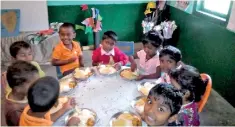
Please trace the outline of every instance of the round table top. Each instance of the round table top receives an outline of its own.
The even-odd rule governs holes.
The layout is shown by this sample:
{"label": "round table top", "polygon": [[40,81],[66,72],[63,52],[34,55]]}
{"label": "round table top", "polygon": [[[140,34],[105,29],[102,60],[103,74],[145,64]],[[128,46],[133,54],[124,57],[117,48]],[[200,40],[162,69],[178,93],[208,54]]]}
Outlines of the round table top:
{"label": "round table top", "polygon": [[76,99],[77,105],[81,108],[87,108],[91,109],[97,113],[98,121],[96,124],[98,126],[107,126],[109,125],[109,121],[114,114],[121,111],[130,111],[134,112],[134,111],[131,106],[131,102],[137,97],[142,95],[137,91],[137,85],[144,81],[129,81],[121,78],[119,74],[120,73],[117,73],[109,76],[99,75],[95,75],[91,77],[86,81],[80,82],[74,89],[64,95],[68,96],[73,97]]}

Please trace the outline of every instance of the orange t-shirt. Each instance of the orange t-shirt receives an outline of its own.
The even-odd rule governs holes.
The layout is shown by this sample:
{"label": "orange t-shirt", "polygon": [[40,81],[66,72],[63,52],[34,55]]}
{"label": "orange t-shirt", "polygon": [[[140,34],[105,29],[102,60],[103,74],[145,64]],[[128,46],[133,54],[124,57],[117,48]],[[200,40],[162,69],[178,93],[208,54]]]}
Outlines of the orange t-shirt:
{"label": "orange t-shirt", "polygon": [[50,112],[46,113],[44,117],[45,118],[39,118],[31,116],[30,116],[27,114],[30,108],[29,106],[30,105],[26,106],[22,114],[21,114],[19,126],[50,126],[54,123],[51,121],[51,116]]}
{"label": "orange t-shirt", "polygon": [[64,42],[60,42],[54,49],[52,56],[53,59],[63,60],[67,60],[73,57],[78,57],[78,59],[75,61],[71,63],[61,66],[60,67],[61,72],[64,73],[66,71],[77,68],[79,67],[79,56],[82,55],[82,52],[80,47],[78,43],[78,42],[73,41],[72,43],[73,47],[73,49],[71,50],[65,47],[63,43]]}

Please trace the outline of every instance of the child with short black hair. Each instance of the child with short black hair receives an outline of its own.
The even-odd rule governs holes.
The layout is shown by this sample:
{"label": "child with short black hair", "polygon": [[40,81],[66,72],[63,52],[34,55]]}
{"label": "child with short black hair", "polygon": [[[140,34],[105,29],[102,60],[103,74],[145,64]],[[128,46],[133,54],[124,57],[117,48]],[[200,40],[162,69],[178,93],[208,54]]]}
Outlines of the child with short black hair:
{"label": "child with short black hair", "polygon": [[94,66],[98,66],[100,64],[104,64],[115,65],[115,68],[119,69],[120,67],[125,65],[128,61],[128,57],[117,47],[115,45],[117,41],[117,34],[115,32],[111,31],[106,31],[103,36],[102,38],[101,45],[100,47],[93,51],[92,58],[92,65]]}
{"label": "child with short black hair", "polygon": [[[29,105],[25,107],[20,119],[20,126],[51,126],[53,123],[53,121],[60,117],[63,114],[67,111],[71,109],[75,106],[71,99],[63,105],[63,108],[56,113],[51,118],[50,109],[54,106],[57,101],[59,96],[59,92],[60,88],[59,83],[55,78],[47,76],[39,79],[31,86],[28,92],[28,101]],[[54,120],[52,120],[53,117]]]}
{"label": "child with short black hair", "polygon": [[36,67],[29,63],[25,61],[17,61],[10,65],[7,70],[6,77],[10,87],[12,90],[8,93],[6,94],[5,105],[5,114],[6,122],[8,126],[18,126],[19,124],[19,122],[20,116],[28,102],[26,97],[27,95],[28,90],[32,83],[39,78],[38,71],[38,70]]}
{"label": "child with short black hair", "polygon": [[76,68],[83,67],[84,67],[83,59],[82,55],[82,51],[80,46],[78,42],[73,41],[73,40],[76,36],[75,27],[75,25],[70,23],[64,23],[60,26],[59,30],[59,34],[61,42],[58,44],[56,46],[53,51],[52,56],[52,65],[61,67],[60,68],[60,70],[63,75],[64,76],[69,74],[73,72]]}
{"label": "child with short black hair", "polygon": [[[36,61],[33,61],[33,56],[32,49],[29,43],[22,41],[17,41],[10,45],[10,53],[13,59],[13,61],[15,61],[20,60],[29,62],[33,65],[38,69],[39,76],[41,77],[45,76],[45,74],[41,69],[39,65]],[[6,94],[10,92],[11,90],[11,89],[8,84],[6,77],[6,72],[4,72],[2,73],[1,82],[2,88]]]}
{"label": "child with short black hair", "polygon": [[170,70],[181,66],[183,63],[181,61],[182,57],[181,52],[178,48],[172,46],[168,46],[164,48],[160,51],[160,52],[159,56],[160,64],[161,65],[156,68],[156,73],[148,75],[140,75],[138,78],[139,80],[144,79],[156,79],[161,77],[162,78],[162,82],[171,83],[170,80],[170,78],[168,74]]}
{"label": "child with short black hair", "polygon": [[157,32],[155,31],[149,31],[145,36],[142,41],[143,45],[143,49],[137,52],[133,57],[129,57],[129,59],[131,63],[131,70],[134,71],[137,69],[137,65],[134,59],[139,59],[139,67],[138,69],[140,74],[143,75],[147,75],[154,74],[156,71],[156,66],[157,68],[160,64],[159,59],[159,51],[160,51],[162,46],[163,40],[162,36]]}
{"label": "child with short black hair", "polygon": [[164,83],[160,83],[151,89],[148,96],[147,101],[145,104],[143,116],[144,121],[150,126],[166,126],[170,123],[174,122],[177,118],[177,113],[179,112],[182,105],[182,95],[179,90],[175,89],[172,85]]}
{"label": "child with short black hair", "polygon": [[180,90],[183,94],[183,105],[179,113],[178,122],[180,124],[184,126],[199,126],[200,124],[198,112],[198,108],[196,103],[200,101],[201,100],[201,96],[204,94],[206,87],[207,82],[203,81],[197,69],[193,67],[188,65],[185,65],[180,68],[172,70],[171,69],[170,76],[172,85],[176,88]]}

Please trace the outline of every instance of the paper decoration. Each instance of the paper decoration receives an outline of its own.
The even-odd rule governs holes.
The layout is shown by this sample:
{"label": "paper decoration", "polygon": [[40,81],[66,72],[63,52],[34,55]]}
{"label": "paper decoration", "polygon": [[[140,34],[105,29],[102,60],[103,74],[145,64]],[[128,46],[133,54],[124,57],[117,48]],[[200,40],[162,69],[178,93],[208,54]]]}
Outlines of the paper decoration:
{"label": "paper decoration", "polygon": [[98,15],[98,20],[101,21],[102,19],[103,18],[99,15],[101,14]]}
{"label": "paper decoration", "polygon": [[233,2],[233,7],[232,7],[230,16],[229,21],[227,27],[227,29],[232,31],[235,32],[235,2]]}
{"label": "paper decoration", "polygon": [[81,5],[82,11],[88,10],[88,6],[86,5]]}
{"label": "paper decoration", "polygon": [[92,12],[92,18],[95,18],[96,17],[95,8],[91,8]]}
{"label": "paper decoration", "polygon": [[102,30],[101,27],[101,22],[98,20],[94,29],[92,30],[95,32],[101,31]]}
{"label": "paper decoration", "polygon": [[89,26],[94,27],[94,19],[92,18],[87,18],[81,23],[85,25],[85,26]]}
{"label": "paper decoration", "polygon": [[154,22],[148,22],[143,20],[142,22],[143,32],[144,34],[151,30],[152,30],[152,29],[154,26]]}
{"label": "paper decoration", "polygon": [[75,30],[80,30],[78,29],[85,30],[85,27],[80,25],[75,25]]}
{"label": "paper decoration", "polygon": [[85,30],[85,34],[90,33],[92,33],[92,27],[88,26],[87,26]]}
{"label": "paper decoration", "polygon": [[1,10],[1,28],[2,26],[1,33],[1,37],[17,36],[19,34],[19,30],[20,14],[20,10],[18,9],[3,9],[5,10]]}

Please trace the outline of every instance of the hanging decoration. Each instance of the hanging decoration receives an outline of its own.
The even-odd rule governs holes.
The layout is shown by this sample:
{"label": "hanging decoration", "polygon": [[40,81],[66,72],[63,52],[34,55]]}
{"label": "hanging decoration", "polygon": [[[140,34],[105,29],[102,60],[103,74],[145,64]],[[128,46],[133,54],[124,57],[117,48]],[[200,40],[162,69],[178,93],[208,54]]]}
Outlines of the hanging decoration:
{"label": "hanging decoration", "polygon": [[[94,32],[98,32],[102,30],[102,22],[101,24],[102,18],[100,14],[99,15],[99,10],[95,8],[93,8],[89,9],[87,5],[82,5],[81,7],[82,11],[86,11],[86,13],[90,13],[88,15],[88,17],[84,18],[86,19],[81,22],[81,23],[86,26],[84,26],[85,34]],[[83,28],[79,26],[76,28],[81,29]]]}

